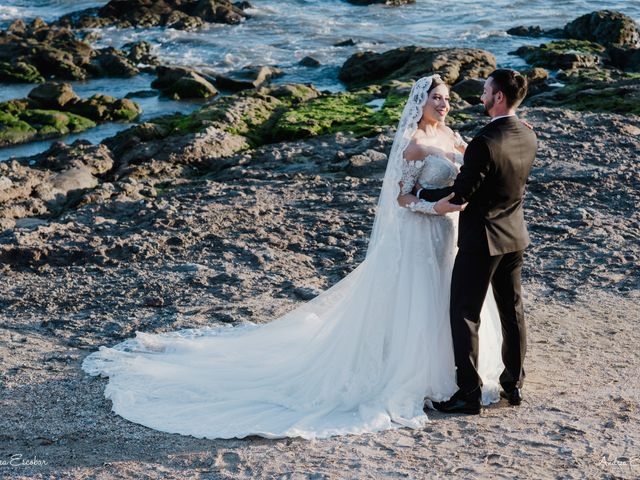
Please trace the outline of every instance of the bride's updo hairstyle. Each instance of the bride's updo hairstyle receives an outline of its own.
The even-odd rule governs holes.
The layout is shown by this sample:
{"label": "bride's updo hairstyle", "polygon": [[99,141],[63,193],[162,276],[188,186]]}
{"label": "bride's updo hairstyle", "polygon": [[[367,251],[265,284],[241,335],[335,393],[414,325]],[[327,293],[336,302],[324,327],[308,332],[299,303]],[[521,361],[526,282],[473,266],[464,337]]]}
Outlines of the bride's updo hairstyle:
{"label": "bride's updo hairstyle", "polygon": [[514,108],[518,107],[527,94],[528,84],[527,79],[517,71],[510,69],[497,69],[488,76],[492,79],[492,89],[494,94],[498,91],[502,91],[506,98],[507,104],[510,108]]}
{"label": "bride's updo hairstyle", "polygon": [[445,85],[446,87],[446,83],[438,76],[435,76],[432,80],[431,84],[428,90],[427,89],[427,94],[428,96],[431,92],[433,90],[437,87],[441,85]]}

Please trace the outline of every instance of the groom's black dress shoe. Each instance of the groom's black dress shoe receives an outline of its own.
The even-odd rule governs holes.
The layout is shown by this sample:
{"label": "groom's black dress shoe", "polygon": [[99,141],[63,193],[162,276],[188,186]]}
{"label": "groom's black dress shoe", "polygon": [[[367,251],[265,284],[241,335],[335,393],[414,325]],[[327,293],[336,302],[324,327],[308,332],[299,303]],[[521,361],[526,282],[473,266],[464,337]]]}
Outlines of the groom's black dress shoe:
{"label": "groom's black dress shoe", "polygon": [[512,390],[508,391],[502,390],[500,392],[500,397],[507,399],[510,405],[516,406],[520,405],[523,399],[521,389],[516,387]]}
{"label": "groom's black dress shoe", "polygon": [[471,397],[459,390],[448,400],[443,402],[432,402],[435,409],[441,412],[446,413],[480,414],[481,408],[481,403],[479,398]]}

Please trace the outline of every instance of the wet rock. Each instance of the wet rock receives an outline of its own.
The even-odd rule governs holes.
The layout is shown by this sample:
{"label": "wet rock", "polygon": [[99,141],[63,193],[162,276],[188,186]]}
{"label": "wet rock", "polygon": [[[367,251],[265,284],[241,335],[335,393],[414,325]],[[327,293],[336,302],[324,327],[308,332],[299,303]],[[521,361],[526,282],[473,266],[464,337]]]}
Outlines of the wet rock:
{"label": "wet rock", "polygon": [[560,69],[589,68],[601,65],[608,60],[608,56],[604,47],[598,44],[592,42],[581,40],[559,40],[536,46],[524,46],[511,53],[518,55],[524,59],[530,64],[536,67],[542,67],[552,69]]}
{"label": "wet rock", "polygon": [[366,85],[391,79],[400,80],[416,79],[426,75],[436,73],[440,74],[444,81],[451,85],[468,78],[486,78],[496,67],[495,57],[491,53],[477,49],[447,48],[427,48],[408,46],[381,53],[369,52],[359,52],[350,57],[343,65],[339,73],[339,79],[351,86],[360,85]]}
{"label": "wet rock", "polygon": [[566,36],[570,38],[595,42],[605,46],[616,46],[626,48],[640,48],[640,29],[634,20],[630,17],[620,12],[607,10],[599,10],[582,16],[565,25],[564,30]]}
{"label": "wet rock", "polygon": [[348,40],[341,41],[333,44],[333,46],[339,47],[350,46],[355,46],[356,44],[356,42],[352,39],[346,39]]}
{"label": "wet rock", "polygon": [[228,2],[222,2],[218,0],[200,0],[197,4],[192,14],[208,22],[217,23],[237,24],[241,22],[245,19],[245,15],[242,10],[238,8],[234,5]]}
{"label": "wet rock", "polygon": [[47,82],[33,89],[29,92],[28,97],[38,103],[41,107],[46,108],[61,109],[70,102],[75,102],[79,100],[79,98],[73,90],[70,84],[62,83]]}
{"label": "wet rock", "polygon": [[25,62],[17,60],[13,62],[5,62],[7,61],[0,62],[0,81],[10,83],[37,83],[44,82],[44,78],[40,73],[36,67]]}
{"label": "wet rock", "polygon": [[201,18],[194,16],[189,15],[183,12],[178,10],[173,10],[167,17],[165,21],[165,27],[171,28],[179,30],[194,31],[202,27],[206,23]]}
{"label": "wet rock", "polygon": [[613,80],[603,75],[598,78],[581,76],[579,72],[571,72],[560,77],[567,82],[565,87],[548,91],[529,98],[526,104],[534,106],[549,106],[569,108],[580,111],[630,113],[636,115],[640,114],[640,85],[636,78],[620,78]]}
{"label": "wet rock", "polygon": [[93,77],[112,76],[129,77],[140,72],[128,58],[124,53],[111,47],[96,51],[85,41],[80,40],[71,30],[48,24],[37,18],[28,26],[21,22],[0,33],[0,82],[11,82],[42,83],[45,79],[82,80]]}
{"label": "wet rock", "polygon": [[153,55],[153,46],[149,42],[143,41],[133,43],[124,45],[124,48],[128,48],[129,52],[126,57],[135,65],[143,64],[150,65],[159,65],[159,60],[157,56]]}
{"label": "wet rock", "polygon": [[258,88],[273,78],[283,74],[282,70],[275,67],[263,66],[257,67],[246,67],[240,70],[223,75],[216,75],[216,83],[219,88],[227,90],[236,91],[247,89]]}
{"label": "wet rock", "polygon": [[134,102],[128,99],[118,99],[109,96],[97,94],[88,99],[81,99],[73,91],[70,85],[50,82],[34,88],[26,99],[9,101],[0,103],[0,117],[2,121],[0,128],[0,146],[10,145],[59,136],[72,132],[79,132],[106,121],[131,121],[141,113],[140,107]]}
{"label": "wet rock", "polygon": [[549,72],[545,69],[537,67],[528,70],[524,70],[520,73],[526,75],[528,83],[528,90],[527,94],[529,98],[530,97],[538,94],[545,91],[549,90],[550,86],[548,88],[547,81],[549,78]]}
{"label": "wet rock", "polygon": [[616,67],[623,70],[634,72],[640,72],[640,48],[630,49],[625,49],[617,47],[610,47],[608,51],[611,63]]}
{"label": "wet rock", "polygon": [[312,84],[288,84],[284,85],[281,85],[269,87],[263,87],[258,90],[258,93],[262,95],[266,95],[294,103],[304,102],[321,96],[321,92],[315,88]]}
{"label": "wet rock", "polygon": [[482,94],[484,86],[484,79],[468,78],[457,83],[450,89],[460,96],[464,100],[472,104],[476,104],[480,103],[480,97]]}
{"label": "wet rock", "polygon": [[115,26],[120,28],[166,26],[189,30],[198,28],[206,22],[236,24],[241,22],[248,17],[241,8],[226,0],[160,0],[151,2],[146,0],[113,0],[99,8],[92,8],[62,16],[58,23],[64,26],[72,26],[76,28],[92,28],[108,26]]}
{"label": "wet rock", "polygon": [[299,65],[306,67],[313,68],[318,67],[322,64],[319,61],[314,58],[309,56],[306,56],[300,60]]}
{"label": "wet rock", "polygon": [[107,47],[96,52],[94,63],[98,71],[97,76],[118,77],[125,78],[132,77],[140,73],[140,71],[124,53],[112,47]]}
{"label": "wet rock", "polygon": [[524,26],[517,26],[507,30],[507,34],[515,36],[536,37],[545,36],[545,31],[539,26],[532,26],[528,27]]}
{"label": "wet rock", "polygon": [[183,98],[206,98],[214,96],[218,93],[215,87],[204,77],[191,69],[180,67],[171,67],[159,66],[156,70],[157,74],[157,78],[152,82],[151,86],[160,90],[163,95],[178,99]]}
{"label": "wet rock", "polygon": [[408,95],[405,84],[398,88],[388,85],[383,87],[375,85],[365,89],[323,95],[292,106],[277,118],[270,129],[270,138],[274,141],[290,140],[341,131],[346,132],[352,132],[359,136],[367,136],[382,132],[386,126],[397,124]]}
{"label": "wet rock", "polygon": [[[275,97],[251,92],[251,95],[240,94],[221,97],[189,115],[172,115],[155,119],[155,123],[162,126],[166,131],[178,134],[192,132],[198,132],[212,126],[236,135],[245,136],[250,143],[260,144],[265,142],[269,134],[273,116],[278,113],[277,107],[283,106],[283,102]],[[308,94],[312,89],[302,87],[294,88],[292,92],[283,91],[283,95]],[[287,103],[295,100],[287,98]]]}

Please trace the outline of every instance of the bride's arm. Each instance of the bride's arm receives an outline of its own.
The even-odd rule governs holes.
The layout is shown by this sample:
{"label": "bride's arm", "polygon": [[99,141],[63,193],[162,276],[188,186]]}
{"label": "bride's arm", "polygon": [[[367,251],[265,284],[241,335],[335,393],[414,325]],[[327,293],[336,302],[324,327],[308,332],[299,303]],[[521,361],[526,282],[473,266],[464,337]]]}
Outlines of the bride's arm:
{"label": "bride's arm", "polygon": [[434,215],[438,215],[434,208],[436,202],[429,202],[420,199],[411,193],[425,164],[424,159],[428,154],[428,149],[413,142],[407,148],[403,154],[402,169],[402,175],[399,183],[400,187],[400,192],[398,198],[399,205],[414,212]]}

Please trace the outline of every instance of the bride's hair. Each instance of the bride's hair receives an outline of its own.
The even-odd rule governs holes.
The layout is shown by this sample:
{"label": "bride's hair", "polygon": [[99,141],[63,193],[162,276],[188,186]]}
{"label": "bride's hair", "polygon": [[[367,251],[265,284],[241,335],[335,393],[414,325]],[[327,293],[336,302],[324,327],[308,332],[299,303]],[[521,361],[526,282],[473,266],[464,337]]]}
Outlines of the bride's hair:
{"label": "bride's hair", "polygon": [[429,95],[430,94],[432,90],[441,85],[445,85],[446,87],[446,83],[438,76],[435,76],[432,80],[430,86],[427,91],[427,95]]}

